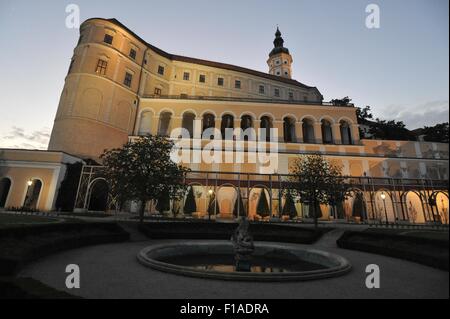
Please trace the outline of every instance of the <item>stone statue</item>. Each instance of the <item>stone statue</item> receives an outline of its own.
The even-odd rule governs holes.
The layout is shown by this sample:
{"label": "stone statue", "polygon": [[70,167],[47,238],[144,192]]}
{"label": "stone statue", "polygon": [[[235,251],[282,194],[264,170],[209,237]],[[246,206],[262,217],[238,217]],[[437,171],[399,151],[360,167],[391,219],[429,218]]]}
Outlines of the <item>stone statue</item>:
{"label": "stone statue", "polygon": [[239,223],[239,225],[236,229],[231,238],[233,245],[235,254],[236,268],[237,271],[250,271],[251,267],[250,261],[251,255],[255,249],[252,236],[248,232],[249,223],[248,218],[242,217]]}

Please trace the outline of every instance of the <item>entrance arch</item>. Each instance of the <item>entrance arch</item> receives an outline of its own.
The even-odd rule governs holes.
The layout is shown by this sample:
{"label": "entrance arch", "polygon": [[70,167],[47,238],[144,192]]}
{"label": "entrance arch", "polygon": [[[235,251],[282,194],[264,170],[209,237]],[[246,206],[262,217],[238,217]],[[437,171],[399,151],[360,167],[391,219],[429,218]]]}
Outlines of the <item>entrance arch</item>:
{"label": "entrance arch", "polygon": [[26,195],[24,200],[23,207],[34,210],[38,208],[39,201],[42,187],[42,181],[38,179],[33,179],[27,189]]}
{"label": "entrance arch", "polygon": [[90,211],[107,211],[108,191],[108,186],[105,179],[101,178],[97,178],[92,181],[89,187],[88,194],[88,202],[87,209]]}

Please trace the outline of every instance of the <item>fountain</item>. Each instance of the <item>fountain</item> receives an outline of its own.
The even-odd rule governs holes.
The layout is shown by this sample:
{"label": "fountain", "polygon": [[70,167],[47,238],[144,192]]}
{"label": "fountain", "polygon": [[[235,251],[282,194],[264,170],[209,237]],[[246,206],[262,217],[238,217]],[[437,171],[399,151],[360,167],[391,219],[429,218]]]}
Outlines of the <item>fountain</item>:
{"label": "fountain", "polygon": [[186,241],[149,246],[141,250],[137,256],[139,262],[148,267],[158,270],[186,276],[227,280],[262,281],[289,281],[308,280],[340,276],[351,270],[351,266],[347,260],[340,256],[327,252],[293,244],[265,242],[259,242],[255,245],[249,231],[249,222],[246,218],[242,218],[232,236],[230,241],[218,240],[200,240]]}

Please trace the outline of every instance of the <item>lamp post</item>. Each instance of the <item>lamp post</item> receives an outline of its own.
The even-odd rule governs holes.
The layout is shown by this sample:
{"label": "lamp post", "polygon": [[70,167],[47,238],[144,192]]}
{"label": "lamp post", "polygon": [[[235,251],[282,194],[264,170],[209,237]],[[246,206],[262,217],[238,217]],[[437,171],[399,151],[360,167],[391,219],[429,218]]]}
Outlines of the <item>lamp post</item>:
{"label": "lamp post", "polygon": [[208,214],[208,220],[211,220],[211,213],[210,208],[212,207],[210,207],[212,203],[211,202],[212,196],[214,193],[215,192],[211,189],[208,190],[209,199],[208,208],[207,206]]}
{"label": "lamp post", "polygon": [[32,186],[33,182],[30,178],[27,182],[27,186],[28,186],[26,194],[23,205],[22,206],[21,212],[23,215],[23,209],[24,209],[28,199],[28,196],[29,188]]}
{"label": "lamp post", "polygon": [[380,196],[383,201],[384,207],[385,216],[386,220],[386,225],[388,225],[388,219],[386,207],[386,200],[385,202],[386,196],[384,192],[382,192]]}

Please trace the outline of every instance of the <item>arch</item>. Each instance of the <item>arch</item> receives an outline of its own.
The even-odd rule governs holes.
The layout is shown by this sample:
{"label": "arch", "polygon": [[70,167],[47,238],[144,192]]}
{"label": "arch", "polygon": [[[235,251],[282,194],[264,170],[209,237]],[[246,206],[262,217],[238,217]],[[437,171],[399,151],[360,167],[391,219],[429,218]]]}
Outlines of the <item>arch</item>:
{"label": "arch", "polygon": [[263,139],[265,136],[265,139],[268,143],[271,139],[271,129],[273,126],[273,117],[271,117],[267,115],[263,115],[260,119],[260,131]]}
{"label": "arch", "polygon": [[228,113],[225,113],[221,118],[221,130],[222,138],[225,139],[227,138],[226,133],[226,129],[234,129],[234,116]]}
{"label": "arch", "polygon": [[205,109],[207,110],[203,110],[200,115],[202,118],[205,114],[209,113],[213,115],[214,115],[215,118],[217,118],[217,114],[214,110],[210,109]]}
{"label": "arch", "polygon": [[27,188],[24,201],[23,202],[23,207],[34,210],[38,209],[41,195],[41,192],[43,184],[42,180],[41,180],[37,178],[33,178],[35,179],[31,179],[31,185],[27,185]]}
{"label": "arch", "polygon": [[294,119],[295,123],[296,121],[297,123],[298,119],[296,115],[291,113],[286,113],[288,114],[284,114],[282,117],[282,121],[283,120],[287,117]]}
{"label": "arch", "polygon": [[315,141],[314,125],[314,121],[307,117],[304,117],[302,120],[302,124],[303,138],[305,143],[314,143]]}
{"label": "arch", "polygon": [[197,112],[195,110],[191,109],[184,109],[181,115],[182,117],[186,114],[188,113],[192,113],[196,118],[197,116]]}
{"label": "arch", "polygon": [[[396,218],[394,210],[394,205],[392,199],[392,195],[389,191],[384,189],[379,189],[374,195],[375,208],[375,212],[376,218],[386,223],[387,222],[391,223],[396,221]],[[382,194],[386,195],[385,196],[385,200],[382,199]]]}
{"label": "arch", "polygon": [[245,111],[241,113],[239,117],[240,118],[242,119],[243,116],[249,116],[251,117],[253,121],[257,119],[257,117],[253,112],[247,111]]}
{"label": "arch", "polygon": [[151,133],[151,126],[153,121],[154,113],[150,110],[145,110],[140,113],[139,122],[138,135],[146,135]]}
{"label": "arch", "polygon": [[322,115],[324,116],[320,117],[319,122],[323,122],[321,121],[325,120],[331,123],[331,124],[335,124],[336,123],[334,118],[328,115]]}
{"label": "arch", "polygon": [[159,117],[158,134],[159,135],[164,136],[168,136],[171,126],[172,113],[166,111],[161,113],[160,113]]}
{"label": "arch", "polygon": [[238,189],[234,184],[226,183],[221,185],[217,188],[216,195],[218,210],[221,218],[233,218],[233,213],[235,202],[238,198]]}
{"label": "arch", "polygon": [[253,133],[254,130],[251,130],[246,132],[246,130],[255,128],[254,127],[254,120],[250,114],[245,114],[241,115],[241,120],[240,127],[244,133],[243,132],[244,136],[243,135],[244,140],[254,140],[255,137]]}
{"label": "arch", "polygon": [[257,208],[258,204],[261,194],[262,191],[264,191],[269,209],[270,211],[271,203],[271,197],[270,190],[267,186],[260,184],[256,184],[258,185],[255,185],[249,189],[248,198],[248,203],[247,207],[248,211],[248,215],[249,219],[252,219],[259,218],[257,212]]}
{"label": "arch", "polygon": [[107,209],[108,194],[109,188],[105,179],[100,177],[95,179],[89,184],[87,193],[88,197],[87,209],[90,211],[106,211]]}
{"label": "arch", "polygon": [[343,121],[347,122],[350,125],[354,124],[353,121],[353,120],[346,116],[343,116],[339,118],[336,122],[337,123],[339,123]]}
{"label": "arch", "polygon": [[9,196],[12,183],[10,178],[8,177],[4,177],[0,179],[0,209],[6,207],[6,204]]}
{"label": "arch", "polygon": [[425,213],[423,202],[423,198],[419,192],[413,191],[408,191],[402,194],[404,200],[406,213],[407,216],[412,223],[425,223],[427,220]]}
{"label": "arch", "polygon": [[203,112],[202,117],[202,137],[203,135],[207,129],[215,128],[215,114],[207,112]]}
{"label": "arch", "polygon": [[165,107],[165,108],[159,110],[158,114],[157,115],[158,117],[162,115],[160,114],[166,113],[170,113],[172,117],[173,115],[174,117],[175,113],[174,110],[170,108]]}
{"label": "arch", "polygon": [[449,224],[449,200],[448,193],[441,191],[437,191],[435,192],[434,193],[434,198],[435,208],[436,208],[439,221],[444,224]]}
{"label": "arch", "polygon": [[292,143],[296,141],[296,133],[295,126],[296,120],[295,118],[288,115],[283,118],[283,134],[284,142],[288,143]]}
{"label": "arch", "polygon": [[231,115],[233,118],[237,118],[236,114],[233,111],[227,110],[225,111],[220,114],[220,118],[222,118],[227,115]]}
{"label": "arch", "polygon": [[324,144],[332,144],[333,142],[333,141],[332,122],[327,119],[322,119],[321,122],[322,140]]}
{"label": "arch", "polygon": [[302,120],[309,119],[311,121],[313,122],[311,123],[316,123],[317,121],[317,120],[314,116],[310,115],[307,114],[307,115],[302,116],[299,121],[302,122],[304,121]]}
{"label": "arch", "polygon": [[353,142],[351,130],[350,123],[344,120],[342,120],[338,123],[340,124],[341,142],[343,144],[351,145]]}
{"label": "arch", "polygon": [[263,117],[268,117],[273,121],[275,120],[275,116],[272,113],[268,112],[263,112],[265,113],[261,113],[259,116],[259,118],[261,121]]}
{"label": "arch", "polygon": [[195,113],[193,113],[190,111],[184,111],[182,117],[182,128],[187,130],[189,133],[189,137],[192,138],[194,137],[194,121],[196,117]]}

